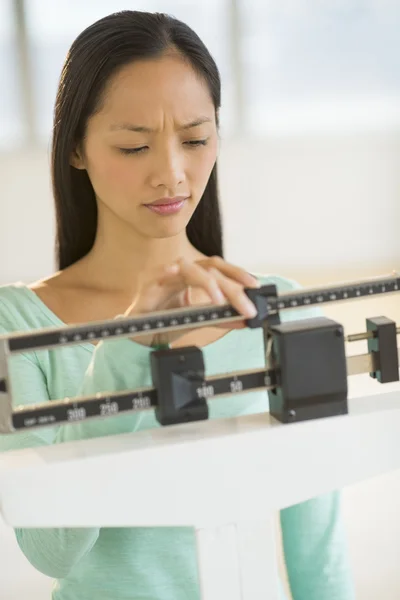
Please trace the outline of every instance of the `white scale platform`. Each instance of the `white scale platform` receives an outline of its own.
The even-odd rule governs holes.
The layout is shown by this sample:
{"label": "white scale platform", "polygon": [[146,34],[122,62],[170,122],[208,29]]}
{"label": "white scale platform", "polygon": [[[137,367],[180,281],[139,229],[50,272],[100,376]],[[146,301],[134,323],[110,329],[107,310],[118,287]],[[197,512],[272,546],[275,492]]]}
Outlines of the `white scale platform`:
{"label": "white scale platform", "polygon": [[277,600],[279,596],[277,555],[275,547],[276,511],[321,494],[400,468],[400,390],[386,392],[382,385],[382,393],[349,399],[349,415],[285,425],[279,423],[266,414],[175,426],[138,433],[10,452],[0,455],[0,510],[6,523],[13,527],[55,527],[192,526],[196,528],[202,600]]}

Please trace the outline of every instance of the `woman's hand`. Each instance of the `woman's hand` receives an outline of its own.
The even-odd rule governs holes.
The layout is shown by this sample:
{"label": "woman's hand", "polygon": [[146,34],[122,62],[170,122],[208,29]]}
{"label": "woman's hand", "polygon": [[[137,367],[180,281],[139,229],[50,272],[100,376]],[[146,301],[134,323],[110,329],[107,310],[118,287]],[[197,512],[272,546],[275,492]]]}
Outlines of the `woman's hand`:
{"label": "woman's hand", "polygon": [[[220,257],[213,257],[191,262],[181,259],[172,265],[164,267],[158,276],[139,291],[135,299],[126,312],[124,316],[134,316],[142,314],[191,306],[197,306],[211,304],[223,305],[230,304],[246,319],[254,317],[256,313],[256,308],[245,293],[244,288],[259,288],[259,282],[252,276],[241,268],[228,263]],[[135,341],[145,345],[152,346],[161,342],[170,344],[195,328],[143,335],[135,337]],[[244,322],[224,323],[216,325],[223,328],[232,329],[245,328]]]}

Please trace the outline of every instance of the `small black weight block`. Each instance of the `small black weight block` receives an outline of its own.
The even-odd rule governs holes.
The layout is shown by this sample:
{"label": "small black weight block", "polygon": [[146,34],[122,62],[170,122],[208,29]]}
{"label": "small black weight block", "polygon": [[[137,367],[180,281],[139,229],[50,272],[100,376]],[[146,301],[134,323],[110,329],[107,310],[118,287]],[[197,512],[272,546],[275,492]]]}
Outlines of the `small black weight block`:
{"label": "small black weight block", "polygon": [[373,332],[374,337],[368,340],[368,352],[372,354],[376,354],[378,359],[378,369],[370,374],[371,377],[376,379],[381,383],[386,383],[399,381],[399,363],[397,343],[397,335],[396,322],[384,316],[378,317],[370,318],[366,319],[366,327],[368,332]]}
{"label": "small black weight block", "polygon": [[209,414],[207,401],[203,398],[197,398],[195,390],[203,385],[205,374],[205,370],[203,354],[200,348],[192,346],[184,348],[156,350],[152,352],[150,361],[153,384],[157,391],[157,406],[155,410],[156,419],[162,426],[208,419]]}

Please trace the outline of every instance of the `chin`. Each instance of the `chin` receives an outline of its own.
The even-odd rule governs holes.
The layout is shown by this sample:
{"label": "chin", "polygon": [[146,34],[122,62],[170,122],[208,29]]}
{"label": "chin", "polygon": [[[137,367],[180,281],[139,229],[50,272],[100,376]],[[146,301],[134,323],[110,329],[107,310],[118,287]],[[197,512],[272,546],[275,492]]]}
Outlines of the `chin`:
{"label": "chin", "polygon": [[166,219],[159,223],[150,225],[146,223],[146,226],[138,227],[136,222],[135,230],[144,237],[158,239],[168,238],[180,235],[186,228],[190,219],[184,218],[180,218]]}
{"label": "chin", "polygon": [[174,215],[166,216],[155,216],[155,220],[153,217],[151,223],[142,222],[143,227],[140,227],[144,234],[150,237],[159,239],[176,236],[180,234],[185,230],[193,215],[194,210],[184,210]]}

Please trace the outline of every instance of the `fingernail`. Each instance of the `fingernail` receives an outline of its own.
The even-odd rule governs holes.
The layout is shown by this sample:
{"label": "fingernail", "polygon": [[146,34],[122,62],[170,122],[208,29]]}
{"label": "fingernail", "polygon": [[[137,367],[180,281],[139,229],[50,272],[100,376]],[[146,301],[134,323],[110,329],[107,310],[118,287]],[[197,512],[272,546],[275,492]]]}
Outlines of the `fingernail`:
{"label": "fingernail", "polygon": [[253,318],[257,316],[257,310],[253,303],[249,300],[245,299],[243,302],[243,306],[246,313],[248,317]]}
{"label": "fingernail", "polygon": [[221,291],[222,290],[217,290],[215,293],[215,298],[218,304],[225,304],[226,302],[226,301],[225,297]]}
{"label": "fingernail", "polygon": [[253,286],[257,288],[261,287],[261,283],[260,282],[256,277],[252,276],[252,282]]}
{"label": "fingernail", "polygon": [[257,288],[261,287],[261,284],[258,278],[255,276],[249,273],[246,274],[251,278],[251,283],[248,285],[251,285]]}

